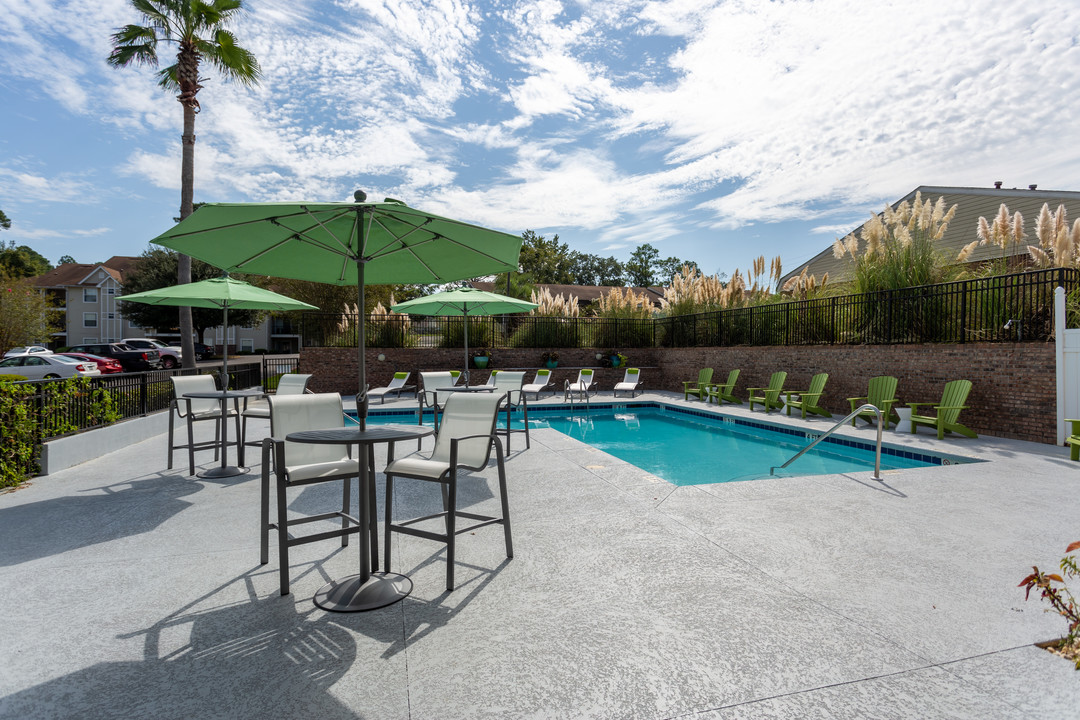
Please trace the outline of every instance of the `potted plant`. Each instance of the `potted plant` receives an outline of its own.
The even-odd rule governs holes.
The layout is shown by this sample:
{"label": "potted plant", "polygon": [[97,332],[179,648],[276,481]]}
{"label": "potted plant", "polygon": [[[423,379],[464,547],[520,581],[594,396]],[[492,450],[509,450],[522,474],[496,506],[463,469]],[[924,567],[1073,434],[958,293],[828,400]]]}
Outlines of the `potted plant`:
{"label": "potted plant", "polygon": [[483,349],[475,351],[473,358],[473,362],[476,368],[480,369],[484,369],[488,366],[491,356],[491,350]]}
{"label": "potted plant", "polygon": [[610,350],[608,354],[612,368],[616,367],[625,366],[628,362],[627,356],[615,350]]}
{"label": "potted plant", "polygon": [[553,369],[557,367],[559,356],[558,352],[552,351],[542,353],[541,359],[542,363],[549,369]]}

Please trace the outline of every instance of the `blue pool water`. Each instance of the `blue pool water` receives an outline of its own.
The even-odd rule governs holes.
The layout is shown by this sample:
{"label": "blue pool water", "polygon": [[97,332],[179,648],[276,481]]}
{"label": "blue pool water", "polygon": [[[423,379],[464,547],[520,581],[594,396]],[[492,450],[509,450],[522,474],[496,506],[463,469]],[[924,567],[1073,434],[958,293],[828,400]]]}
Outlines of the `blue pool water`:
{"label": "blue pool water", "polygon": [[[653,403],[640,403],[571,412],[564,408],[530,408],[530,426],[551,428],[626,461],[676,485],[689,485],[750,480],[769,476],[769,468],[781,465],[813,440],[806,432],[770,424],[686,411]],[[855,472],[872,470],[874,465],[873,444],[832,436],[777,475],[794,476]],[[912,452],[883,446],[881,470],[926,467],[964,461],[960,459]],[[390,416],[373,414],[369,422],[415,423],[415,414]],[[519,414],[512,424],[519,426],[521,419]]]}

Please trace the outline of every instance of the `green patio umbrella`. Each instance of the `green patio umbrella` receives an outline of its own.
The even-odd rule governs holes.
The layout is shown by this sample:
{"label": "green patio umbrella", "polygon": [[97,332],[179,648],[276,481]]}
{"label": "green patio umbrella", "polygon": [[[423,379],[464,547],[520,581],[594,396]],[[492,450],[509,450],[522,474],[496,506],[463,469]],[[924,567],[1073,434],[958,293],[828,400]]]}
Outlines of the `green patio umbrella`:
{"label": "green patio umbrella", "polygon": [[366,394],[364,344],[364,284],[439,283],[516,270],[522,238],[414,209],[389,197],[382,203],[366,202],[366,194],[358,190],[355,203],[295,203],[207,204],[152,241],[230,271],[275,276],[341,285],[356,284],[361,315],[358,336],[358,376],[357,409],[362,428],[366,414]]}
{"label": "green patio umbrella", "polygon": [[[282,311],[312,309],[319,309],[314,306],[226,276],[121,296],[118,300],[155,305],[200,307],[205,308],[221,308],[224,338],[227,345],[228,312],[230,308],[242,310],[277,310]],[[228,351],[223,352],[222,389],[228,389]]]}
{"label": "green patio umbrella", "polygon": [[464,324],[465,371],[466,385],[468,382],[468,315],[496,315],[530,311],[538,306],[534,303],[473,288],[459,288],[404,302],[391,307],[392,312],[436,316],[462,315]]}

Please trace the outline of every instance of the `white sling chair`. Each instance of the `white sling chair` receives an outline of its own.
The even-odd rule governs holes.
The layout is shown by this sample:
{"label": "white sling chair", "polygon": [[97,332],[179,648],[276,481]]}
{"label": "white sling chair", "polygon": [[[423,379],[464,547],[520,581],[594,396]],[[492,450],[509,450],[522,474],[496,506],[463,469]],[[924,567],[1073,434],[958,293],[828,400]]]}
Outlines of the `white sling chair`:
{"label": "white sling chair", "polygon": [[415,386],[409,385],[405,385],[411,373],[407,372],[396,372],[392,380],[387,386],[368,390],[367,394],[369,398],[374,397],[378,398],[383,405],[386,395],[393,394],[400,399],[401,392],[415,391]]}
{"label": "white sling chair", "polygon": [[526,384],[522,386],[521,391],[524,394],[531,393],[535,394],[537,400],[539,400],[541,391],[549,388],[554,394],[555,388],[551,378],[551,369],[538,369],[532,383]]}
{"label": "white sling chair", "polygon": [[[173,469],[173,456],[176,449],[188,450],[189,466],[189,474],[195,475],[194,453],[198,451],[213,449],[215,461],[219,456],[221,431],[221,402],[217,399],[196,399],[183,397],[186,393],[199,392],[214,392],[218,390],[213,375],[170,376],[173,387],[173,398],[170,404],[168,432],[168,469]],[[203,421],[215,421],[215,441],[194,442],[194,423]],[[176,418],[186,421],[188,441],[186,445],[175,445],[174,423]],[[233,417],[237,423],[236,432],[237,441],[228,443],[237,446],[241,433],[238,401],[234,399],[232,408],[227,408],[227,417]],[[238,445],[238,462],[243,465],[242,445]]]}
{"label": "white sling chair", "polygon": [[613,391],[613,395],[617,397],[620,392],[630,392],[632,397],[636,396],[640,382],[640,368],[627,368],[624,375],[623,381],[615,384]]}
{"label": "white sling chair", "polygon": [[[529,432],[527,404],[523,392],[525,372],[515,372],[499,371],[497,375],[492,374],[495,379],[493,394],[504,394],[507,400],[505,404],[506,418],[506,428],[496,432],[506,435],[506,453],[510,452],[511,434],[524,432],[526,439],[526,449],[531,447]],[[511,412],[519,406],[523,409],[524,429],[511,429]]]}
{"label": "white sling chair", "polygon": [[564,389],[564,400],[568,399],[575,393],[582,397],[596,393],[592,388],[594,376],[594,371],[591,369],[583,369],[578,372],[580,373],[575,383],[566,382]]}
{"label": "white sling chair", "polygon": [[[281,375],[275,392],[277,396],[300,394],[307,392],[307,385],[313,374],[288,373]],[[249,418],[262,419],[270,419],[269,405],[262,402],[248,406],[245,401],[245,405],[242,415],[241,435],[244,445],[261,445],[261,440],[247,441],[247,422]],[[243,466],[243,459],[239,461]]]}

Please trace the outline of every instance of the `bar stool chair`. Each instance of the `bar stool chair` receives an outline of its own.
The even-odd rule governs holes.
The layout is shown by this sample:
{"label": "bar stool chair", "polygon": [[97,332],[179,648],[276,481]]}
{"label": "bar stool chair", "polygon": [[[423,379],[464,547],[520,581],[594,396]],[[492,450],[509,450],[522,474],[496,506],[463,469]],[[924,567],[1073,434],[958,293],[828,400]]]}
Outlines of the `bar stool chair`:
{"label": "bar stool chair", "polygon": [[[523,390],[526,372],[501,372],[494,376],[495,394],[504,393],[507,399],[505,404],[506,420],[506,430],[497,430],[498,433],[506,435],[506,453],[511,452],[511,434],[524,432],[526,441],[526,449],[531,447],[529,431],[527,403]],[[522,407],[524,425],[524,429],[511,429],[511,413],[518,407]]]}
{"label": "bar stool chair", "polygon": [[[184,398],[185,393],[202,392],[214,392],[218,390],[213,375],[190,375],[188,376],[171,376],[173,397],[170,403],[168,434],[168,470],[173,468],[174,451],[179,449],[188,451],[189,467],[189,475],[195,475],[195,451],[214,449],[214,460],[219,458],[222,427],[221,400]],[[215,421],[215,440],[196,443],[194,439],[194,423],[206,421]],[[177,417],[187,423],[187,444],[175,445],[175,421]],[[238,446],[241,431],[239,414],[234,400],[234,407],[227,409],[227,418],[231,417],[235,419],[237,441],[228,444]]]}
{"label": "bar stool chair", "polygon": [[[288,373],[281,375],[274,395],[280,396],[310,393],[306,387],[313,374]],[[261,446],[261,440],[247,441],[247,422],[249,418],[260,419],[270,419],[269,405],[264,402],[255,403],[250,406],[246,402],[242,412],[241,433],[242,441],[245,446]]]}

